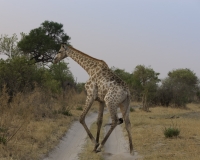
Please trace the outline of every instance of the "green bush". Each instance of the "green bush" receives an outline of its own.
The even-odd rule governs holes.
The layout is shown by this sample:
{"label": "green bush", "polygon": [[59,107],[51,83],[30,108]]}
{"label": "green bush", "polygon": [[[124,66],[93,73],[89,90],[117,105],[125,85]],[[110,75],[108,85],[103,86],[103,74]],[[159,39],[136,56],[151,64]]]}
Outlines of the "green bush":
{"label": "green bush", "polygon": [[72,116],[72,112],[71,114],[70,110],[66,110],[62,111],[62,114],[68,116]]}
{"label": "green bush", "polygon": [[168,127],[170,128],[165,128],[164,130],[164,134],[166,138],[169,138],[176,137],[180,134],[180,130],[178,128],[174,127]]}
{"label": "green bush", "polygon": [[1,143],[5,145],[7,141],[5,138],[0,136],[0,145]]}
{"label": "green bush", "polygon": [[80,110],[82,111],[84,109],[80,106],[79,106],[75,109]]}
{"label": "green bush", "polygon": [[136,110],[134,108],[130,107],[130,112],[134,112]]}
{"label": "green bush", "polygon": [[17,57],[10,58],[6,60],[0,60],[0,91],[2,90],[3,86],[6,86],[9,96],[12,97],[17,93],[20,92],[28,92],[32,91],[37,85],[39,88],[46,89],[52,91],[52,93],[59,93],[63,90],[69,89],[64,86],[65,82],[69,82],[70,84],[74,84],[75,82],[72,74],[69,68],[67,63],[62,62],[58,64],[54,65],[54,64],[50,65],[50,68],[47,68],[41,65],[37,65],[25,57],[23,56],[15,56]]}

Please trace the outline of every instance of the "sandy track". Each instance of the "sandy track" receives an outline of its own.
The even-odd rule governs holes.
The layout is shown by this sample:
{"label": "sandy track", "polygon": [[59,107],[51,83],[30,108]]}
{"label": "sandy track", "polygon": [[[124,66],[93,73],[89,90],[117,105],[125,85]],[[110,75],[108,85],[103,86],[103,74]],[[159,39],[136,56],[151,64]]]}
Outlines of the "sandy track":
{"label": "sandy track", "polygon": [[[72,125],[69,130],[66,134],[62,139],[59,145],[45,158],[42,160],[78,160],[78,154],[81,153],[83,147],[86,142],[86,139],[87,135],[82,125],[77,121],[75,121]],[[105,160],[136,160],[141,157],[137,155],[137,152],[135,152],[134,156],[130,156],[128,142],[124,137],[124,135],[122,129],[120,125],[118,125],[114,130],[108,139],[104,147],[104,152],[102,153],[104,156]],[[95,122],[97,118],[97,114],[96,113],[92,113],[86,117],[86,123],[90,129],[91,124]],[[107,126],[105,127],[104,128],[106,134],[111,126]]]}
{"label": "sandy track", "polygon": [[[113,131],[112,133],[105,144],[104,149],[105,147],[105,149],[104,153],[103,153],[106,160],[136,160],[140,158],[142,157],[138,155],[137,152],[134,152],[134,156],[129,154],[129,144],[128,140],[125,139],[124,134],[120,125],[118,125]],[[106,126],[105,129],[105,133],[107,133],[110,127],[111,126]],[[111,120],[110,121],[111,123]]]}
{"label": "sandy track", "polygon": [[[81,151],[83,146],[86,141],[87,134],[86,133],[82,125],[77,121],[75,121],[72,125],[68,132],[66,134],[62,139],[59,145],[50,153],[48,157],[43,160],[78,160],[78,155]],[[96,113],[92,113],[86,117],[86,123],[89,128],[93,122],[95,122],[97,115]]]}

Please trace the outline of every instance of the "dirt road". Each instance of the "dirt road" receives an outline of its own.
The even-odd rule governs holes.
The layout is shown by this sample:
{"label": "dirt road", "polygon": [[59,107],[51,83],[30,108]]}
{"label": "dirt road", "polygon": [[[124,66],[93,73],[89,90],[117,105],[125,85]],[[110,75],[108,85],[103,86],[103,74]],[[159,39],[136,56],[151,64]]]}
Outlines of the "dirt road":
{"label": "dirt road", "polygon": [[[72,125],[70,129],[61,141],[59,145],[49,154],[50,155],[43,160],[78,160],[78,154],[81,153],[82,149],[86,140],[87,135],[84,129],[81,124],[77,121],[72,124]],[[123,132],[121,126],[117,126],[113,132],[108,139],[105,145],[104,153],[102,153],[104,156],[105,160],[135,160],[139,158],[139,157],[135,151],[135,156],[131,156],[129,152],[128,141],[125,140]],[[86,122],[89,128],[96,120],[97,116],[97,114],[95,113],[91,113],[93,114],[88,115],[86,119]],[[104,127],[105,132],[107,132],[110,126],[105,126],[107,127]]]}
{"label": "dirt road", "polygon": [[[86,133],[82,125],[77,121],[75,121],[72,125],[70,129],[63,138],[58,146],[50,153],[48,157],[43,160],[78,160],[78,155],[81,151],[83,146],[86,141],[87,134]],[[90,129],[91,124],[96,121],[97,115],[96,113],[92,113],[86,117],[86,123]]]}
{"label": "dirt road", "polygon": [[[124,134],[120,125],[118,125],[113,131],[109,138],[108,139],[104,147],[105,149],[104,153],[103,153],[105,157],[105,160],[136,160],[140,158],[141,159],[142,157],[137,154],[137,152],[134,153],[134,156],[129,154],[129,145],[128,140],[125,139]],[[110,127],[111,126],[106,126],[105,129],[105,133],[107,133]]]}

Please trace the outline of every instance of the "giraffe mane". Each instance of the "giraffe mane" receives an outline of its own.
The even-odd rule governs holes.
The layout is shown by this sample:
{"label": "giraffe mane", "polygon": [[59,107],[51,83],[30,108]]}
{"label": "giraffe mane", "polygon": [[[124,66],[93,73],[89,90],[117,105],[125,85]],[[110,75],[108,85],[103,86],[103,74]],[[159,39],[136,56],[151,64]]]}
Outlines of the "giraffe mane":
{"label": "giraffe mane", "polygon": [[84,55],[85,56],[90,58],[96,61],[102,62],[103,63],[108,67],[107,63],[104,61],[93,57],[87,54],[83,53],[83,52],[78,50],[73,47],[68,45],[69,48],[76,51],[77,52],[78,52]]}

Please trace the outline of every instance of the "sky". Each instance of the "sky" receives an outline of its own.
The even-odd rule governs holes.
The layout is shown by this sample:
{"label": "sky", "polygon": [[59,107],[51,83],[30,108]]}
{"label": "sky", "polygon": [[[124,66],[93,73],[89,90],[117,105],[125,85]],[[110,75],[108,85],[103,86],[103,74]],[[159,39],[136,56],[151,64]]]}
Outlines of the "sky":
{"label": "sky", "polygon": [[[0,35],[6,34],[10,36],[15,33],[20,37],[20,32],[28,33],[32,30],[40,26],[40,24],[46,20],[62,23],[65,33],[71,37],[70,44],[75,48],[91,56],[105,61],[109,67],[113,66],[117,68],[123,69],[128,72],[132,73],[137,65],[144,65],[153,68],[155,72],[160,73],[159,78],[163,79],[167,76],[168,72],[177,69],[184,68],[188,68],[194,72],[200,78],[200,0],[56,0],[36,0],[32,1],[22,0],[17,1],[13,0],[0,0]],[[86,72],[75,62],[72,59],[68,58],[64,60],[69,63],[70,69],[78,82],[85,82],[89,77]]]}

